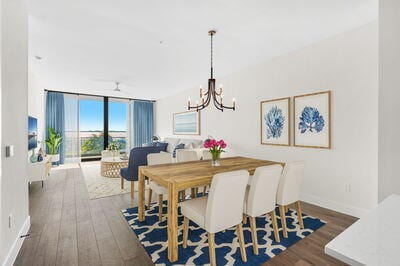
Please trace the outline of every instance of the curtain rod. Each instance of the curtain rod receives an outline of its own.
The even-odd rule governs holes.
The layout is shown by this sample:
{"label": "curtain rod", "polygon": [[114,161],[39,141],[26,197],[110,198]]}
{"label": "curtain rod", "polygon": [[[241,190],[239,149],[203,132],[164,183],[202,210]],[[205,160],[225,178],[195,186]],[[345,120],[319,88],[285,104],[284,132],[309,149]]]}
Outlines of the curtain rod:
{"label": "curtain rod", "polygon": [[61,93],[75,95],[80,96],[78,95],[86,96],[103,97],[113,98],[117,99],[134,100],[138,101],[153,102],[157,102],[154,100],[149,100],[141,99],[126,97],[111,96],[99,95],[94,94],[78,93],[62,91],[58,91],[45,89],[44,91],[50,92]]}

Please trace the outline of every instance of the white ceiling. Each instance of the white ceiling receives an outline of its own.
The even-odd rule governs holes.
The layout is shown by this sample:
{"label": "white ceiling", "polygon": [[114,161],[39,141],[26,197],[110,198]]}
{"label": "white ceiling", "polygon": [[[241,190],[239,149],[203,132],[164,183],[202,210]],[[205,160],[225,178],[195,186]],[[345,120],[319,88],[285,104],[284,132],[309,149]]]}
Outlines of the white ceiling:
{"label": "white ceiling", "polygon": [[[304,46],[319,40],[360,26],[377,19],[378,13],[378,0],[203,0],[199,1],[187,0],[27,0],[30,15],[29,24],[30,65],[46,89],[59,90],[107,95],[129,96],[137,98],[156,99],[205,83],[209,76],[209,44],[208,29],[215,28],[218,32],[215,38],[215,70],[216,78],[226,75],[241,68]],[[112,93],[113,83],[100,80],[110,81],[117,80],[122,82],[121,93]],[[36,55],[41,56],[42,60],[34,59]]]}

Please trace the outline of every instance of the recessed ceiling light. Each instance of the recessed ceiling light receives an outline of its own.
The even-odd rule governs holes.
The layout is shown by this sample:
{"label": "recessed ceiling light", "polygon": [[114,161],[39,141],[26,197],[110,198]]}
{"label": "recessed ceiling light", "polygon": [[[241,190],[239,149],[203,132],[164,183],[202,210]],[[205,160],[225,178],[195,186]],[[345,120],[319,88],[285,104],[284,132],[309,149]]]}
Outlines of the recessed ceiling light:
{"label": "recessed ceiling light", "polygon": [[35,59],[40,60],[42,60],[42,57],[41,56],[35,55]]}

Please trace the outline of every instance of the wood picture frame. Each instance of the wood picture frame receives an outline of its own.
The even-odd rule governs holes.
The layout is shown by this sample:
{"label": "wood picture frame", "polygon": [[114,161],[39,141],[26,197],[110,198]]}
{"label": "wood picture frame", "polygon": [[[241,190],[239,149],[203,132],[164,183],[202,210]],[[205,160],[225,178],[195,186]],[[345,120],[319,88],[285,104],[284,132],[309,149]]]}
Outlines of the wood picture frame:
{"label": "wood picture frame", "polygon": [[185,111],[187,112],[183,112],[175,113],[173,115],[173,134],[176,135],[200,135],[200,112],[196,111]]}
{"label": "wood picture frame", "polygon": [[291,108],[290,97],[282,98],[260,101],[260,143],[264,145],[287,146],[291,146]]}
{"label": "wood picture frame", "polygon": [[293,99],[294,117],[293,121],[294,125],[294,147],[301,147],[325,149],[331,149],[331,129],[332,125],[331,120],[331,90],[295,96]]}

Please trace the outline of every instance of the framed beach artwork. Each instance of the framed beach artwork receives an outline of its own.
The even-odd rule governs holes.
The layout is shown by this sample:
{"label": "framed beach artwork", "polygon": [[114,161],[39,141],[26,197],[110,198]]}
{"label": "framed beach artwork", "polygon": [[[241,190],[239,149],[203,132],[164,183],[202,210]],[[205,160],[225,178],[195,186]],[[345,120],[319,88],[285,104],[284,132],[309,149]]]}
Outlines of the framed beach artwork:
{"label": "framed beach artwork", "polygon": [[297,96],[294,97],[294,117],[295,115],[294,124],[294,146],[301,147],[321,148],[330,149],[331,147],[331,138],[330,134],[331,128],[331,91],[324,91],[326,92],[321,92]]}
{"label": "framed beach artwork", "polygon": [[262,101],[261,101],[260,106],[261,116],[260,114],[261,126],[261,144],[270,145],[290,146],[290,97],[286,97],[288,98],[284,98]]}
{"label": "framed beach artwork", "polygon": [[187,111],[189,112],[174,113],[173,116],[173,134],[176,135],[200,135],[200,112],[194,111]]}

